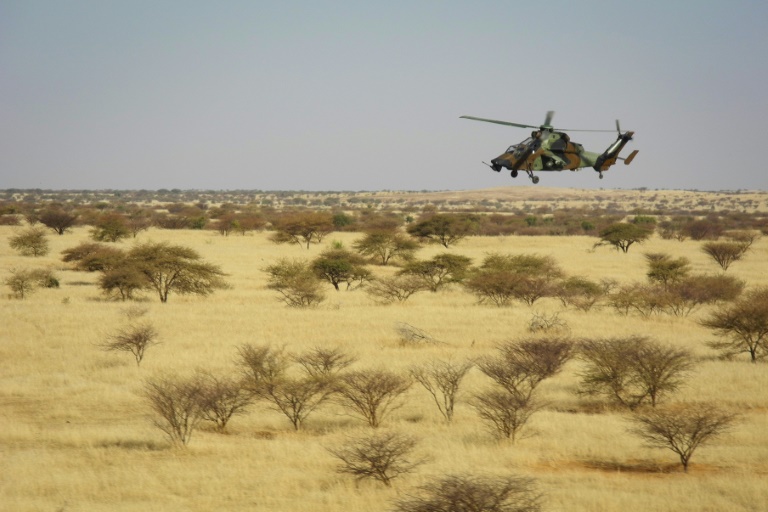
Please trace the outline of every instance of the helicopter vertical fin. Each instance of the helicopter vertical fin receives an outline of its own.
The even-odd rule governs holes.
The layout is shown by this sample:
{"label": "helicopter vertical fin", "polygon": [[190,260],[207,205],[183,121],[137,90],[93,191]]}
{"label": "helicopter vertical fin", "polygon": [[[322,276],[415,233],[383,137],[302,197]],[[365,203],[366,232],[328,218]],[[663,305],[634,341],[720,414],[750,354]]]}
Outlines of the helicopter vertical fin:
{"label": "helicopter vertical fin", "polygon": [[[623,148],[632,138],[633,133],[635,132],[629,131],[622,134],[620,133],[616,141],[607,148],[605,152],[598,157],[593,167],[596,171],[601,172],[608,170],[611,166],[615,164],[619,154]],[[637,150],[630,155],[629,160],[633,159],[637,152]],[[626,164],[630,163],[625,161]]]}

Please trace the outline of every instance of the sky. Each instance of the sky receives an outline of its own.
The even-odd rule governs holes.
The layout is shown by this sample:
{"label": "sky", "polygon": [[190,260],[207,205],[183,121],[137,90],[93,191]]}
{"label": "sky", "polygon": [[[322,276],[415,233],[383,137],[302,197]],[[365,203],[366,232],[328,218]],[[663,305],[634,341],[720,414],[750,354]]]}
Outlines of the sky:
{"label": "sky", "polygon": [[[768,141],[768,3],[763,0],[524,1],[500,0],[321,1],[79,0],[0,0],[0,188],[85,189],[150,189],[359,191],[366,190],[471,190],[502,186],[533,186],[526,177],[493,172],[482,164],[528,136],[530,130],[460,119],[462,114],[536,125],[553,109],[555,127],[613,130],[616,119],[636,136],[624,151],[640,150],[631,166],[615,165],[601,181],[593,169],[540,174],[540,186],[584,188],[631,188],[715,190],[768,189],[764,146]],[[615,133],[573,133],[572,140],[600,153],[615,140]]]}

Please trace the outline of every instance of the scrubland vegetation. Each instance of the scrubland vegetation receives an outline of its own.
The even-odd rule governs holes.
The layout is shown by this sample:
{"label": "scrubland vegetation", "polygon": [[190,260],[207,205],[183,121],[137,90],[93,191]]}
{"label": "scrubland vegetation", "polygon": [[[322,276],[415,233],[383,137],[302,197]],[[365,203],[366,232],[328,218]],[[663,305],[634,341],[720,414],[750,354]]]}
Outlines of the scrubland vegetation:
{"label": "scrubland vegetation", "polygon": [[[768,265],[768,194],[649,191],[564,191],[526,188],[460,193],[74,192],[6,191],[0,194],[0,366],[0,454],[0,508],[18,511],[77,510],[451,511],[451,500],[470,497],[482,503],[505,501],[511,510],[578,511],[758,511],[768,503],[768,348]],[[632,226],[633,244],[607,236],[615,224]]]}

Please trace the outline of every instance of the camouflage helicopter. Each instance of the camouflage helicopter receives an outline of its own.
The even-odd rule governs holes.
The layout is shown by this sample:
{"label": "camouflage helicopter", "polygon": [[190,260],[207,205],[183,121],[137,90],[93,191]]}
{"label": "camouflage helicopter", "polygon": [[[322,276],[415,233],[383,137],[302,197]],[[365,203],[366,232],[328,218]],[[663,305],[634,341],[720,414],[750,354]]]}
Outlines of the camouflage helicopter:
{"label": "camouflage helicopter", "polygon": [[536,126],[469,116],[461,116],[461,118],[523,128],[534,128],[531,136],[520,143],[512,145],[501,155],[491,160],[491,164],[483,163],[498,173],[503,168],[510,170],[513,178],[517,177],[519,171],[525,171],[534,184],[539,183],[539,177],[534,175],[534,171],[559,171],[568,170],[575,171],[581,168],[592,167],[603,179],[603,173],[619,160],[623,160],[625,165],[629,165],[639,151],[634,149],[625,159],[618,156],[625,144],[631,140],[634,132],[630,131],[622,133],[617,119],[616,123],[617,139],[601,154],[584,150],[582,145],[571,141],[566,131],[612,132],[612,130],[557,130],[550,124],[554,115],[554,111],[548,111],[543,125]]}

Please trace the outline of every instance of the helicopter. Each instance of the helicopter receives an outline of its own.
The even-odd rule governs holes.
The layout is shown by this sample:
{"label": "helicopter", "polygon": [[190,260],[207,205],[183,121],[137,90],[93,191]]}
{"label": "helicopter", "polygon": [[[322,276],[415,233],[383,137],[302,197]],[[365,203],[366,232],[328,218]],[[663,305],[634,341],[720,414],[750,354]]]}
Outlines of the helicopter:
{"label": "helicopter", "polygon": [[551,124],[555,111],[548,111],[543,124],[539,126],[529,125],[470,116],[461,116],[461,118],[523,128],[534,128],[531,136],[519,143],[511,146],[501,155],[491,160],[491,164],[483,163],[496,172],[500,172],[502,168],[510,169],[512,178],[516,178],[520,170],[526,172],[533,184],[539,183],[539,177],[534,175],[534,171],[559,171],[568,170],[575,171],[582,168],[592,167],[599,174],[599,178],[603,179],[603,173],[619,160],[623,160],[625,165],[629,165],[639,151],[634,149],[626,158],[619,157],[619,153],[635,134],[632,130],[622,133],[618,119],[616,123],[617,139],[602,153],[586,151],[581,144],[572,142],[567,132],[581,131],[586,132],[610,132],[614,130],[584,130],[564,129],[556,130]]}

